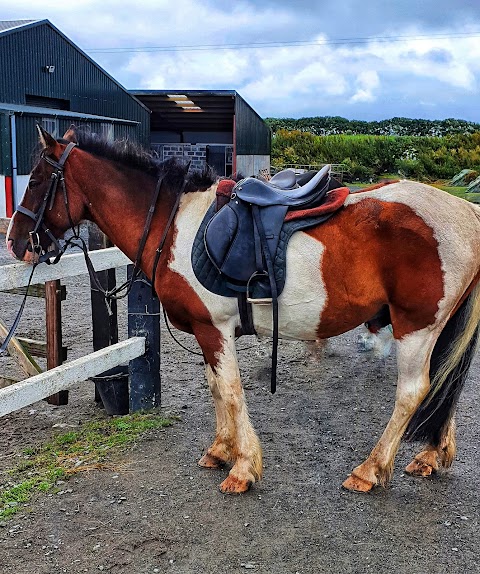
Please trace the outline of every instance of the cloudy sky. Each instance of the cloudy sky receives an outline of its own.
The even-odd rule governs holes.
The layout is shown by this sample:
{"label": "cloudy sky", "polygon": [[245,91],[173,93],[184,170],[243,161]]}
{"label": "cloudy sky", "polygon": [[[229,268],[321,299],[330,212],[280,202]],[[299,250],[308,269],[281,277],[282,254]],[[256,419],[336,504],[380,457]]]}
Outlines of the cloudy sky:
{"label": "cloudy sky", "polygon": [[291,117],[338,115],[353,119],[377,120],[398,116],[435,119],[452,117],[480,122],[480,0],[234,0],[131,0],[76,0],[72,3],[53,0],[0,0],[0,19],[48,19],[127,89],[167,89],[176,92],[188,89],[235,89],[264,117]]}

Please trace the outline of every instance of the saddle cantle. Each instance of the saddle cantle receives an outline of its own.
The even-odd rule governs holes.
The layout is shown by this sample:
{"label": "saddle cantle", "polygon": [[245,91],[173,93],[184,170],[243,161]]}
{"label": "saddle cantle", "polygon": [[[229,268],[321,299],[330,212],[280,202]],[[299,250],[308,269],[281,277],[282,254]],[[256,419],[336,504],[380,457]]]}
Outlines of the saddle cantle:
{"label": "saddle cantle", "polygon": [[[308,181],[304,185],[299,186],[294,172],[290,170],[285,170],[276,175],[268,182],[263,181],[252,177],[240,181],[235,187],[233,191],[240,199],[253,205],[257,205],[261,207],[269,207],[275,205],[279,205],[291,208],[307,205],[316,201],[328,191],[328,185],[330,182],[330,170],[331,166],[327,165],[318,172]],[[296,188],[291,186],[296,184]]]}

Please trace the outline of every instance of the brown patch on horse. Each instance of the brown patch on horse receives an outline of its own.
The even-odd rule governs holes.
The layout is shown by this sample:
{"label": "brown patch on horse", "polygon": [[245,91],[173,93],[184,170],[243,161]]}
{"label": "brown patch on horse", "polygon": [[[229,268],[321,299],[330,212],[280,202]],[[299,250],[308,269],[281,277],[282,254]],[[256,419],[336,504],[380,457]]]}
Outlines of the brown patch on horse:
{"label": "brown patch on horse", "polygon": [[159,266],[156,283],[158,295],[164,306],[170,321],[176,328],[188,333],[194,334],[202,349],[205,360],[214,370],[218,363],[219,357],[224,347],[224,339],[222,334],[212,323],[211,315],[203,302],[195,291],[189,284],[184,277],[167,267]]}
{"label": "brown patch on horse", "polygon": [[340,334],[370,319],[385,305],[389,306],[395,338],[399,338],[435,323],[438,303],[444,295],[442,265],[438,253],[438,245],[431,228],[409,207],[400,203],[388,203],[372,198],[365,199],[349,206],[338,215],[319,226],[305,232],[319,241],[325,246],[320,272],[328,285],[327,299],[317,332],[318,338],[324,338]]}

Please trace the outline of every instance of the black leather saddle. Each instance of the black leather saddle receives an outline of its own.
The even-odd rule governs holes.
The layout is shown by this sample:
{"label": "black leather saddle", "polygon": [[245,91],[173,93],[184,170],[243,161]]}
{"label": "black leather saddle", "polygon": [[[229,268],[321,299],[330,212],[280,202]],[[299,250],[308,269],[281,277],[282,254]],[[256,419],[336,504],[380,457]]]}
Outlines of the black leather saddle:
{"label": "black leather saddle", "polygon": [[248,296],[252,303],[271,303],[271,296],[250,297],[250,286],[259,281],[264,282],[269,273],[266,258],[274,259],[285,216],[289,209],[303,209],[318,204],[329,189],[330,177],[330,165],[313,174],[303,186],[298,185],[295,173],[288,169],[276,175],[268,183],[252,177],[247,178],[237,183],[233,189],[231,200],[211,219],[206,228],[204,238],[205,246],[209,257],[220,273],[224,274],[233,284],[248,286]]}
{"label": "black leather saddle", "polygon": [[233,191],[240,199],[253,205],[257,205],[261,207],[267,207],[275,205],[285,206],[289,208],[294,208],[303,207],[315,201],[324,191],[326,192],[330,178],[330,166],[328,165],[321,170],[313,174],[311,178],[302,185],[299,185],[298,180],[295,174],[292,170],[285,170],[273,176],[271,180],[267,182],[251,177],[240,181],[235,187]]}

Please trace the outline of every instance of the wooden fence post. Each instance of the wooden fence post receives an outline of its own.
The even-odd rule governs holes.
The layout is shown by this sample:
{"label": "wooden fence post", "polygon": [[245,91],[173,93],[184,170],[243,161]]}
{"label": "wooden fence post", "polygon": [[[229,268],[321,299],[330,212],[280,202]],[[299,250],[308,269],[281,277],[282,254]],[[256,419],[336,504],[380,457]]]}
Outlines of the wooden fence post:
{"label": "wooden fence post", "polygon": [[[155,408],[161,405],[160,349],[160,302],[152,293],[152,287],[143,274],[134,283],[128,298],[128,337],[145,337],[146,343],[146,351],[144,355],[129,362],[130,386],[130,412]],[[128,268],[128,277],[130,277],[133,269],[131,264]]]}
{"label": "wooden fence post", "polygon": [[[118,328],[117,301],[112,299],[110,303],[112,314],[109,315],[105,302],[104,295],[98,291],[91,280],[91,298],[93,341],[93,347],[94,351],[98,350],[118,342]],[[111,247],[112,243],[108,239],[94,223],[88,223],[88,246],[90,251]],[[116,270],[114,268],[96,272],[97,278],[104,289],[112,289],[116,284]],[[95,388],[95,401],[100,403],[101,399],[96,385]]]}
{"label": "wooden fence post", "polygon": [[[45,283],[45,301],[46,323],[47,361],[47,370],[60,366],[63,362],[62,329],[61,308],[62,294],[60,280],[53,280]],[[68,404],[68,390],[62,390],[55,394],[47,397],[47,403],[59,406]]]}

